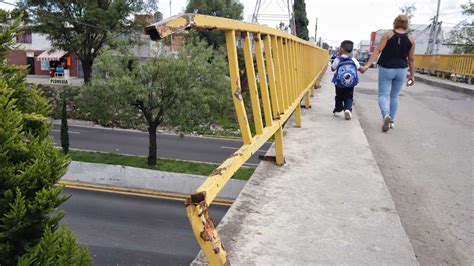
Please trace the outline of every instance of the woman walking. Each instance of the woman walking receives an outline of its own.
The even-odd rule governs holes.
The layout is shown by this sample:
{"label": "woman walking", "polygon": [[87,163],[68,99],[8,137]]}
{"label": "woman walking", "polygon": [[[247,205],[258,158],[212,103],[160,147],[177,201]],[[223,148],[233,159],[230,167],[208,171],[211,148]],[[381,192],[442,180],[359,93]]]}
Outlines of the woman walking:
{"label": "woman walking", "polygon": [[[393,25],[393,30],[384,34],[378,46],[374,51],[367,63],[363,68],[367,69],[370,65],[376,61],[379,55],[378,66],[378,100],[383,119],[382,131],[387,132],[390,128],[394,128],[396,115],[399,103],[399,94],[406,79],[407,81],[407,86],[412,86],[415,81],[415,64],[414,60],[415,52],[415,41],[413,37],[407,33],[408,27],[408,17],[404,15],[400,15],[395,18]],[[407,78],[407,68],[409,68],[409,77]]]}

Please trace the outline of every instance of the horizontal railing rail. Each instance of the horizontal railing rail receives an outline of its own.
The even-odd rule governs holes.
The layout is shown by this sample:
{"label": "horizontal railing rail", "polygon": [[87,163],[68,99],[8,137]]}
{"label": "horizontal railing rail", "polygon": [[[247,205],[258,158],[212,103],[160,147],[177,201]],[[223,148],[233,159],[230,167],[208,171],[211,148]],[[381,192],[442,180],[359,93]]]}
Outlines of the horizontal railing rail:
{"label": "horizontal railing rail", "polygon": [[454,74],[454,78],[461,76],[463,76],[469,80],[471,84],[471,80],[474,76],[474,55],[454,54],[434,54],[432,55],[415,55],[415,62],[417,69],[425,71],[426,70],[434,72],[439,76],[443,76],[446,74]]}
{"label": "horizontal railing rail", "polygon": [[[232,97],[243,143],[243,145],[210,174],[206,180],[186,202],[187,213],[196,239],[211,265],[222,265],[228,263],[227,254],[213,222],[209,214],[208,208],[226,183],[245,162],[266,142],[274,137],[276,155],[274,159],[277,165],[284,165],[283,142],[283,126],[294,113],[296,127],[301,127],[301,102],[305,97],[305,109],[310,107],[309,98],[323,75],[328,64],[328,52],[309,42],[284,32],[264,26],[216,17],[193,14],[185,14],[176,16],[147,27],[145,30],[152,40],[160,40],[172,34],[193,29],[209,29],[223,31],[225,34],[229,72]],[[240,80],[240,72],[244,67],[246,71],[251,109],[255,134],[252,135],[242,92]],[[245,65],[240,66],[238,62],[237,45],[239,39],[243,49]]]}

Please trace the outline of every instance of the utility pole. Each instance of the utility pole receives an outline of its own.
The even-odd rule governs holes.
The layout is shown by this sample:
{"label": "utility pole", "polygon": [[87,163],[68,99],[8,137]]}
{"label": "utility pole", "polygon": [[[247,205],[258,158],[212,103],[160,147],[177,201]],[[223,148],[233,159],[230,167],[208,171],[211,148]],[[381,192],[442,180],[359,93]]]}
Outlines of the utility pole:
{"label": "utility pole", "polygon": [[290,23],[291,33],[294,35],[296,35],[296,25],[295,21],[294,6],[293,1],[287,0],[288,11],[290,19]]}
{"label": "utility pole", "polygon": [[428,43],[426,54],[432,54],[436,43],[437,43],[438,33],[439,15],[440,5],[440,1],[442,0],[438,0],[437,10],[436,15],[433,19],[433,22],[430,33],[430,37]]}
{"label": "utility pole", "polygon": [[252,17],[252,23],[258,23],[258,16],[260,12],[261,2],[261,0],[257,0],[256,3]]}
{"label": "utility pole", "polygon": [[314,39],[315,37],[315,42],[317,42],[317,38],[318,28],[318,19],[316,16],[315,29],[315,35]]}
{"label": "utility pole", "polygon": [[[173,36],[174,35],[170,34],[170,43],[171,53],[173,50]],[[172,0],[169,1],[170,17],[172,16]]]}
{"label": "utility pole", "polygon": [[438,25],[435,36],[435,42],[434,47],[435,45],[434,52],[436,54],[438,54],[439,50],[439,43],[438,36],[441,32],[442,21],[441,21],[437,23],[439,24]]}
{"label": "utility pole", "polygon": [[[277,21],[280,23],[285,23],[285,25],[288,20],[288,25],[291,30],[292,35],[295,32],[294,27],[294,22],[292,14],[292,0],[265,0],[262,4],[262,0],[256,0],[251,20],[252,20],[252,23],[263,23]],[[282,14],[278,12],[274,13],[265,13],[265,10],[270,6],[276,5],[281,6],[282,3],[284,7],[281,7]],[[262,5],[265,4],[265,7]]]}

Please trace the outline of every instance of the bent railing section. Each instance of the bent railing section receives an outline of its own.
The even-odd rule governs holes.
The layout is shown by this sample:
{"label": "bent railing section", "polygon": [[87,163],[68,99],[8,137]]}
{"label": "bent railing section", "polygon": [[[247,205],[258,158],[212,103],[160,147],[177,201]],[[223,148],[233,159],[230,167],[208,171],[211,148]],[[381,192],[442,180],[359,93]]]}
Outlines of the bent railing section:
{"label": "bent railing section", "polygon": [[[159,40],[177,32],[193,29],[211,29],[225,32],[231,92],[243,143],[241,147],[212,172],[206,180],[186,202],[187,214],[196,238],[208,261],[212,265],[220,265],[228,263],[226,252],[207,209],[226,183],[243,164],[266,142],[274,136],[275,147],[276,151],[275,162],[279,165],[284,165],[283,142],[283,126],[290,116],[295,112],[295,123],[298,128],[301,124],[301,101],[305,98],[305,107],[309,109],[309,98],[325,72],[328,62],[328,52],[311,43],[284,32],[264,26],[216,17],[193,14],[186,14],[174,17],[150,26],[145,29],[152,40]],[[241,89],[239,68],[245,68],[247,76],[255,134],[252,135]],[[244,53],[245,65],[239,67],[237,51],[237,38],[240,38]],[[257,68],[255,72],[254,56]]]}
{"label": "bent railing section", "polygon": [[466,78],[470,84],[471,80],[474,76],[474,55],[456,54],[439,54],[435,55],[415,55],[415,62],[417,69],[424,71],[429,71],[434,72],[439,76],[443,77],[448,74],[450,75],[453,74],[455,79],[461,77]]}

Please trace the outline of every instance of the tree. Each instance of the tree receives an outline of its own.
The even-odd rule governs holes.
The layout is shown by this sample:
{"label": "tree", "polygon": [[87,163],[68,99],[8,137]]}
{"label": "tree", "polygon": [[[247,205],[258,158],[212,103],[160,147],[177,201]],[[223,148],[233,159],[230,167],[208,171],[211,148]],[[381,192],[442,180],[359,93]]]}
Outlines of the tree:
{"label": "tree", "polygon": [[66,92],[63,92],[62,96],[61,115],[61,125],[60,136],[61,144],[63,151],[64,154],[68,154],[69,150],[69,136],[68,132],[67,111],[67,105]]}
{"label": "tree", "polygon": [[294,18],[292,20],[294,19],[295,27],[297,36],[305,40],[309,40],[309,34],[307,26],[308,26],[309,22],[307,18],[306,9],[306,5],[304,0],[295,0],[294,4],[293,5]]}
{"label": "tree", "polygon": [[186,7],[186,13],[195,13],[208,15],[226,18],[238,20],[243,20],[243,14],[244,6],[236,0],[190,0]]}
{"label": "tree", "polygon": [[91,259],[87,253],[87,249],[74,244],[76,240],[72,232],[67,227],[63,225],[59,229],[54,231],[49,228],[46,228],[40,242],[27,254],[26,254],[19,259],[18,266],[43,265],[59,265],[63,266],[70,265],[78,265],[82,266],[91,265]]}
{"label": "tree", "polygon": [[410,21],[414,17],[414,13],[415,13],[417,9],[414,2],[410,4],[404,5],[400,7],[399,8],[399,9],[403,15],[406,15]]}
{"label": "tree", "polygon": [[223,56],[211,47],[202,42],[198,42],[195,46],[188,46],[175,57],[163,55],[143,62],[123,51],[119,57],[110,52],[104,53],[96,64],[97,75],[85,89],[82,96],[92,116],[99,114],[105,119],[115,120],[144,119],[148,126],[149,141],[148,158],[148,164],[154,166],[157,162],[157,146],[156,133],[157,127],[165,121],[183,126],[187,123],[200,123],[205,119],[210,120],[217,115],[222,113],[226,108],[221,104],[226,102],[222,94],[228,96],[227,70]]}
{"label": "tree", "polygon": [[451,31],[447,40],[447,44],[454,47],[453,53],[470,54],[474,54],[474,18],[473,20],[474,12],[474,5],[473,1],[468,3],[461,6],[463,10],[463,15],[467,16],[467,18],[458,23]]}
{"label": "tree", "polygon": [[143,1],[126,0],[104,1],[89,0],[77,1],[49,0],[24,0],[23,6],[30,12],[33,23],[31,27],[33,31],[42,33],[47,35],[53,47],[59,49],[76,54],[81,61],[84,73],[84,79],[87,84],[91,77],[94,61],[106,44],[112,45],[112,41],[129,33],[135,28],[131,16],[134,12],[138,12],[143,6]]}
{"label": "tree", "polygon": [[282,31],[288,32],[289,28],[289,25],[285,24],[284,22],[280,22],[277,26],[276,28]]}
{"label": "tree", "polygon": [[322,48],[328,50],[329,50],[330,47],[328,43],[324,42],[322,44]]}
{"label": "tree", "polygon": [[[220,17],[237,20],[243,20],[243,14],[244,6],[236,0],[190,0],[186,7],[186,13],[194,13],[207,15]],[[216,48],[225,45],[225,38],[224,33],[219,31],[217,32],[210,30],[198,30],[198,35],[200,39],[207,40],[208,44],[212,45]]]}
{"label": "tree", "polygon": [[[87,253],[87,248],[77,245],[75,239],[65,236],[73,234],[65,227],[61,230],[57,229],[60,221],[64,216],[64,212],[58,211],[58,207],[69,198],[61,195],[62,187],[56,185],[58,181],[64,174],[69,163],[69,159],[60,155],[59,151],[54,146],[54,142],[50,135],[51,126],[47,119],[49,108],[47,101],[34,87],[28,87],[25,82],[26,75],[25,68],[5,64],[8,52],[15,46],[11,42],[19,32],[20,16],[0,33],[0,178],[0,265],[12,265],[17,264],[22,256],[28,256],[37,249],[45,234],[49,232],[56,238],[63,238],[62,245],[76,252],[59,254],[60,249],[42,255],[46,261],[53,261],[57,256],[65,259],[78,258],[77,265],[89,265],[91,260]],[[58,248],[53,243],[47,247],[53,249]]]}

